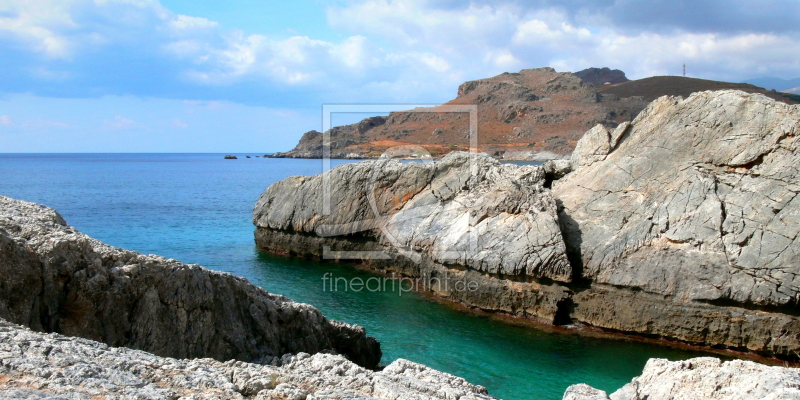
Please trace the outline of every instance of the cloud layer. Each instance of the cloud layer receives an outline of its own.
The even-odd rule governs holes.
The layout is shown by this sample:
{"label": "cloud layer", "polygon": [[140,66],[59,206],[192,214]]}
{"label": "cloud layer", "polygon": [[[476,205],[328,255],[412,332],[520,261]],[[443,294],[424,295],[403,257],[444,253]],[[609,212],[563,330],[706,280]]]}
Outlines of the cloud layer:
{"label": "cloud layer", "polygon": [[741,1],[558,1],[543,0],[523,2],[472,1],[367,0],[326,7],[328,25],[342,34],[339,38],[250,34],[205,18],[174,13],[155,0],[10,0],[0,5],[0,92],[59,97],[92,97],[122,95],[182,99],[221,100],[275,107],[311,107],[323,102],[440,102],[453,97],[457,85],[463,81],[531,67],[552,66],[559,70],[572,71],[594,66],[620,68],[633,78],[678,73],[685,62],[690,75],[704,78],[736,81],[769,75],[792,79],[800,68],[800,9],[794,0]]}

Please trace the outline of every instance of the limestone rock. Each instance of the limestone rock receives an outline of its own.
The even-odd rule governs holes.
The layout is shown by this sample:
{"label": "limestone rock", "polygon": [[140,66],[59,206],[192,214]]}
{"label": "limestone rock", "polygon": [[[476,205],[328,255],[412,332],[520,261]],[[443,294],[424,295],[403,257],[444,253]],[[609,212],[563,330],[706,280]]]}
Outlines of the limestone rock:
{"label": "limestone rock", "polygon": [[67,224],[56,211],[43,206],[0,196],[0,275],[0,317],[28,326],[37,331],[54,332],[101,341],[110,345],[131,347],[170,357],[208,357],[220,360],[236,359],[247,361],[288,353],[329,351],[343,354],[360,365],[375,367],[381,358],[380,345],[360,327],[326,319],[319,310],[309,305],[294,302],[282,296],[271,294],[241,278],[153,255],[148,256],[106,245],[81,233]]}
{"label": "limestone rock", "polygon": [[619,400],[670,400],[674,399],[691,400],[749,400],[764,399],[787,400],[800,398],[800,369],[764,365],[749,361],[737,360],[723,362],[715,358],[703,357],[680,361],[671,362],[665,359],[649,359],[641,376],[634,378],[630,383],[608,396],[603,392],[584,384],[570,386],[564,396],[564,400],[600,400],[604,399]]}
{"label": "limestone rock", "polygon": [[50,398],[67,399],[114,398],[135,399],[243,399],[247,398],[281,400],[292,399],[307,400],[337,398],[359,400],[379,399],[460,400],[492,400],[483,387],[470,384],[460,378],[400,359],[378,372],[363,368],[338,355],[320,353],[313,356],[305,353],[274,358],[269,365],[253,364],[234,360],[222,362],[207,358],[187,360],[156,356],[146,352],[124,348],[117,348],[89,340],[35,332],[0,319],[0,399],[39,399]]}
{"label": "limestone rock", "polygon": [[[294,254],[322,256],[324,247],[359,254],[368,251],[386,255],[386,260],[369,260],[370,267],[431,281],[478,284],[472,292],[430,289],[435,294],[470,306],[560,324],[579,322],[612,330],[669,338],[700,345],[719,346],[796,360],[800,348],[800,318],[797,311],[800,285],[800,199],[798,135],[800,128],[800,109],[759,95],[735,91],[699,92],[688,98],[664,97],[654,102],[633,121],[620,123],[612,132],[599,124],[584,134],[570,160],[551,161],[540,167],[501,165],[487,156],[478,156],[474,175],[465,155],[452,155],[434,164],[367,163],[338,167],[324,177],[294,177],[275,184],[264,193],[255,209],[256,241],[262,249]],[[321,214],[324,178],[331,181],[331,214]],[[550,220],[553,204],[557,207],[560,232],[555,235]],[[557,93],[564,84],[554,80],[552,90]]]}
{"label": "limestone rock", "polygon": [[[439,264],[461,265],[474,270],[496,275],[527,276],[569,282],[572,276],[557,220],[555,200],[544,187],[545,173],[541,166],[504,165],[483,154],[452,153],[438,162],[404,164],[395,160],[368,161],[340,166],[323,175],[311,177],[292,177],[274,184],[263,193],[255,207],[253,220],[257,228],[257,242],[263,249],[276,250],[267,236],[283,232],[302,235],[339,236],[345,239],[366,238],[382,244],[385,252],[394,258],[405,257],[419,263],[423,257]],[[332,183],[327,193],[331,214],[323,213],[326,199],[325,179]],[[320,255],[322,249],[315,247],[295,250]]]}
{"label": "limestone rock", "polygon": [[545,170],[546,179],[551,182],[563,178],[567,174],[573,169],[571,160],[549,160],[543,164],[544,172]]}
{"label": "limestone rock", "polygon": [[576,384],[568,387],[562,399],[563,400],[609,400],[606,392],[592,387],[586,384]]}
{"label": "limestone rock", "polygon": [[[600,283],[640,289],[682,300],[733,302],[745,305],[796,307],[800,290],[800,198],[800,174],[797,167],[800,156],[800,107],[777,102],[763,96],[736,91],[698,92],[688,98],[663,97],[655,101],[621,132],[608,137],[608,145],[602,145],[604,134],[592,129],[576,147],[590,150],[574,156],[576,171],[553,185],[554,195],[563,203],[562,226],[573,254],[580,253],[584,278]],[[606,156],[600,156],[611,144],[612,136],[620,142]]]}
{"label": "limestone rock", "polygon": [[610,151],[610,138],[607,129],[603,126],[598,124],[593,128],[585,133],[577,145],[571,156],[571,164],[577,169],[586,165],[590,165],[598,161],[603,160]]}

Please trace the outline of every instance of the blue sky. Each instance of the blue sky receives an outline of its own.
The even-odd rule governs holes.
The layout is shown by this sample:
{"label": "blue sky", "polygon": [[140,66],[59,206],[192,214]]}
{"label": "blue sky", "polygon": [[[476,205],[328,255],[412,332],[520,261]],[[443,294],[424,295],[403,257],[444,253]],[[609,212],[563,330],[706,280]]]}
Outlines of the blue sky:
{"label": "blue sky", "polygon": [[551,66],[562,72],[605,66],[624,70],[631,79],[679,73],[684,62],[690,76],[736,82],[765,75],[788,79],[800,77],[800,7],[797,0],[725,1],[542,0],[518,1],[392,0],[336,1],[319,0],[279,2],[249,0],[220,2],[173,0],[0,0],[0,152],[270,152],[291,149],[304,131],[320,128],[322,103],[440,103],[453,98],[460,82],[527,68]]}

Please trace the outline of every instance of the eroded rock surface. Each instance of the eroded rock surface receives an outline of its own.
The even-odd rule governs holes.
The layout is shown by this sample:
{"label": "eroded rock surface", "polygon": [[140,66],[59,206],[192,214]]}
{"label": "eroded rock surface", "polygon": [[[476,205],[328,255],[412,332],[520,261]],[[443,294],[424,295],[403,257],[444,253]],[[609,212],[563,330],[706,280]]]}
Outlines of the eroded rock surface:
{"label": "eroded rock surface", "polygon": [[737,360],[723,362],[718,359],[705,357],[673,362],[664,359],[649,359],[642,374],[620,389],[608,396],[604,392],[583,384],[570,386],[565,393],[564,400],[651,400],[693,399],[714,400],[744,400],[753,399],[792,400],[800,398],[800,369],[769,366],[749,361]]}
{"label": "eroded rock surface", "polygon": [[317,353],[313,356],[305,353],[262,359],[267,364],[255,364],[234,360],[222,362],[207,358],[190,360],[161,357],[142,351],[112,347],[90,340],[35,332],[0,319],[0,399],[96,399],[234,399],[293,400],[338,399],[367,400],[375,399],[462,400],[490,400],[485,388],[470,384],[462,379],[403,359],[393,362],[379,373],[363,368],[338,355]]}
{"label": "eroded rock surface", "polygon": [[[262,195],[255,207],[253,221],[258,228],[257,241],[263,248],[275,250],[266,236],[275,231],[305,235],[334,236],[356,238],[356,234],[368,236],[384,244],[386,253],[419,261],[423,257],[439,264],[457,264],[488,274],[544,278],[569,282],[572,276],[558,224],[554,199],[544,187],[545,171],[539,166],[503,165],[484,154],[452,153],[439,162],[404,164],[396,160],[370,161],[340,166],[328,172],[327,176],[302,177],[296,176],[274,184]],[[289,250],[319,255],[322,249],[313,246]],[[323,213],[327,195],[330,202],[330,214]],[[323,187],[326,177],[331,182],[329,192]]]}
{"label": "eroded rock surface", "polygon": [[664,97],[654,102],[628,126],[620,126],[616,135],[623,138],[620,143],[612,143],[612,134],[605,132],[606,144],[601,145],[604,128],[598,127],[589,132],[577,147],[593,151],[573,154],[579,169],[554,185],[554,194],[563,204],[567,241],[579,246],[583,267],[582,276],[595,282],[642,289],[681,300],[723,301],[764,306],[787,306],[797,310],[800,281],[800,197],[799,148],[800,108],[771,100],[763,96],[734,91],[696,93],[687,99]]}
{"label": "eroded rock surface", "polygon": [[106,245],[75,230],[55,211],[43,206],[0,196],[0,309],[0,317],[39,331],[54,332],[96,340],[114,346],[124,346],[148,351],[158,355],[181,358],[206,357],[222,360],[236,359],[250,361],[267,356],[278,356],[288,353],[329,351],[345,355],[358,364],[369,367],[376,367],[381,357],[379,344],[361,327],[327,319],[314,307],[271,294],[241,278],[153,255],[148,256]]}
{"label": "eroded rock surface", "polygon": [[[757,95],[736,91],[700,92],[688,98],[664,97],[650,104],[637,118],[610,130],[600,125],[589,130],[578,143],[570,161],[551,161],[541,167],[502,165],[479,155],[475,175],[467,166],[467,154],[455,154],[433,164],[365,163],[338,167],[330,172],[331,214],[322,213],[323,177],[293,177],[269,187],[255,208],[256,240],[261,249],[321,257],[324,249],[386,252],[386,260],[367,260],[373,268],[398,272],[427,281],[478,283],[476,291],[431,290],[440,296],[475,307],[555,323],[581,322],[606,329],[729,348],[794,359],[800,351],[800,323],[798,301],[800,282],[800,213],[797,136],[800,131],[800,108]],[[559,234],[553,232],[553,203],[558,209]]]}

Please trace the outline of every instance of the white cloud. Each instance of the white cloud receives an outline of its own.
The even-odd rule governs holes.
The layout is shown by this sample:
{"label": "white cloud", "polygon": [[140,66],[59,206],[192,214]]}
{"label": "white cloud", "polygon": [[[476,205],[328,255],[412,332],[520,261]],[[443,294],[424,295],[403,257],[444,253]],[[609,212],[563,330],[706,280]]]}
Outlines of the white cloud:
{"label": "white cloud", "polygon": [[[441,101],[453,96],[458,83],[504,72],[549,65],[561,70],[577,70],[593,66],[619,68],[635,78],[658,74],[677,73],[684,61],[695,77],[736,80],[763,75],[774,75],[792,78],[800,68],[800,36],[788,33],[718,32],[690,32],[673,29],[648,30],[618,27],[609,15],[580,14],[562,7],[534,7],[521,2],[441,2],[421,0],[370,0],[349,2],[326,9],[329,25],[343,34],[323,39],[297,34],[289,37],[258,35],[224,27],[210,19],[173,13],[154,0],[7,0],[0,5],[0,46],[11,42],[15,48],[35,54],[35,61],[19,64],[20,75],[31,79],[23,90],[35,91],[46,80],[51,87],[73,83],[87,95],[114,94],[205,98],[203,89],[222,99],[241,101],[241,92],[251,91],[248,100],[281,102],[285,93],[302,93],[296,98],[331,101]],[[104,65],[104,57],[118,57],[121,53],[137,63],[109,63],[113,69],[125,65],[120,74],[95,74]],[[147,87],[128,77],[154,77]]]}
{"label": "white cloud", "polygon": [[8,1],[0,4],[0,34],[15,37],[23,44],[38,52],[54,58],[63,58],[68,56],[74,43],[57,31],[73,29],[77,27],[69,12],[70,2],[61,2],[53,0],[43,0],[38,2],[18,1]]}
{"label": "white cloud", "polygon": [[181,30],[204,30],[217,28],[219,25],[218,23],[205,18],[199,17],[195,17],[184,15],[177,15],[177,17],[170,22],[170,25],[176,29]]}
{"label": "white cloud", "polygon": [[[657,74],[677,73],[684,61],[693,68],[699,78],[739,80],[764,74],[793,75],[800,67],[800,36],[787,33],[773,33],[771,27],[765,27],[765,33],[742,32],[722,33],[693,33],[678,29],[654,31],[617,28],[608,16],[585,14],[578,18],[568,14],[561,7],[523,8],[512,3],[494,2],[483,5],[472,3],[466,6],[443,7],[425,0],[368,0],[328,9],[328,17],[332,26],[377,38],[386,38],[418,54],[433,52],[445,62],[473,77],[489,76],[500,72],[549,65],[561,70],[579,70],[584,68],[608,66],[622,69],[635,79]],[[484,62],[475,66],[476,58]]]}
{"label": "white cloud", "polygon": [[11,124],[11,118],[7,115],[0,115],[0,124],[4,125],[8,125]]}

